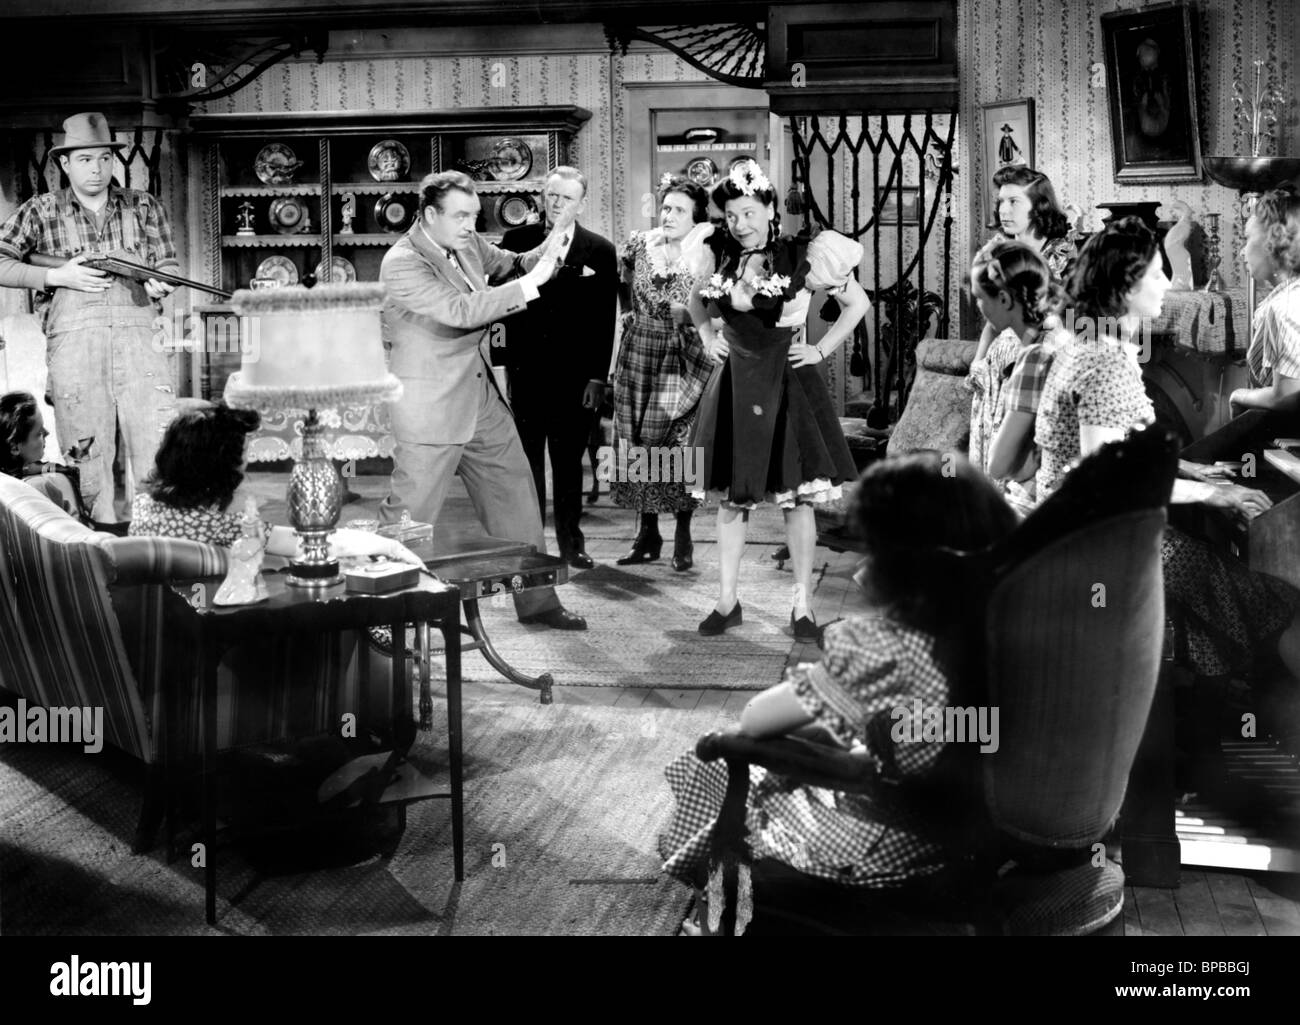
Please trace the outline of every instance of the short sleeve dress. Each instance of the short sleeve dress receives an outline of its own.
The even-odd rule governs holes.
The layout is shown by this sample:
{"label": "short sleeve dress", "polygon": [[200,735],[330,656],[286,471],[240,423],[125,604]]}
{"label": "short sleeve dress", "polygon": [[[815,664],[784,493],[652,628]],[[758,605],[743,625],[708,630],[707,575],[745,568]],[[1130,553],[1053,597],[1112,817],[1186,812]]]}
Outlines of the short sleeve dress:
{"label": "short sleeve dress", "polygon": [[699,294],[708,302],[710,316],[722,317],[729,355],[720,372],[713,375],[703,396],[692,444],[703,450],[703,470],[698,497],[711,497],[737,508],[752,508],[766,500],[786,508],[840,498],[842,484],[858,476],[823,376],[815,364],[792,369],[788,356],[796,327],[804,323],[812,290],[845,288],[862,255],[861,245],[827,230],[808,243],[786,236],[775,238],[762,248],[743,252],[730,234],[715,233],[716,272]]}
{"label": "short sleeve dress", "polygon": [[[803,709],[845,746],[866,746],[887,779],[920,778],[934,771],[947,743],[898,729],[897,709],[940,709],[950,701],[950,682],[936,656],[936,638],[880,614],[852,617],[827,628],[822,662],[797,666],[788,678]],[[751,766],[747,825],[753,857],[772,857],[802,872],[851,886],[887,888],[939,872],[948,862],[943,851],[916,813],[895,806],[885,809],[868,796],[794,784],[757,766]],[[694,885],[706,868],[711,827],[721,807],[728,781],[724,762],[703,763],[687,751],[664,770],[676,802],[674,814],[659,843],[666,873]],[[872,720],[881,715],[895,719],[889,730],[869,729]]]}
{"label": "short sleeve dress", "polygon": [[242,514],[233,510],[221,510],[211,507],[188,509],[177,508],[158,501],[146,493],[138,493],[134,499],[129,534],[193,540],[221,547],[230,547],[240,535]]}
{"label": "short sleeve dress", "polygon": [[1253,387],[1271,387],[1275,374],[1300,379],[1300,278],[1292,278],[1276,286],[1260,304],[1256,311],[1252,338],[1247,354],[1247,364],[1250,369]]}
{"label": "short sleeve dress", "polygon": [[[1167,607],[1179,613],[1188,667],[1201,676],[1248,675],[1272,658],[1277,635],[1285,628],[1300,605],[1300,592],[1282,580],[1249,570],[1239,561],[1174,528],[1168,528],[1161,547]],[[1126,344],[1105,336],[1088,342],[1074,339],[1060,346],[1044,382],[1034,437],[1040,448],[1041,461],[1036,483],[1039,503],[1056,491],[1081,455],[1080,425],[1124,429],[1155,423],[1154,409],[1145,391],[1140,368]]]}
{"label": "short sleeve dress", "polygon": [[[621,257],[625,278],[631,281],[632,311],[621,336],[614,376],[614,443],[616,453],[640,447],[685,447],[689,442],[700,398],[714,368],[693,325],[675,325],[671,312],[672,303],[687,304],[701,263],[695,255],[704,256],[704,242],[712,232],[713,225],[705,223],[692,230],[682,242],[679,258],[668,261],[660,231],[632,232]],[[649,482],[614,482],[610,490],[615,505],[645,513],[674,513],[693,509],[698,504],[681,481]]]}

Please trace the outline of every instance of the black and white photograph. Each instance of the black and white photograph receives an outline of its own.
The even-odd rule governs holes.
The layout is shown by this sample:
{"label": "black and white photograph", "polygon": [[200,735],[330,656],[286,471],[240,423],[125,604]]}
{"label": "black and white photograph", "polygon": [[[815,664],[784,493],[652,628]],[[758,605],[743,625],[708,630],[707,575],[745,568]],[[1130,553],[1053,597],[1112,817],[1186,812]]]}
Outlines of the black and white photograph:
{"label": "black and white photograph", "polygon": [[[974,949],[883,946],[868,967],[913,990],[946,953],[955,991],[990,985],[1027,1010],[1057,999],[1100,1010],[1141,999],[1211,1000],[1226,1017],[1286,983],[1280,946],[1236,939],[1300,935],[1300,162],[1295,96],[1300,36],[1289,6],[1253,0],[1043,4],[1037,0],[659,3],[604,0],[7,0],[0,21],[0,893],[0,976],[18,1001],[250,1010],[266,982],[269,1009],[380,1009],[379,980],[434,982],[432,941],[474,937],[968,936]],[[1049,943],[1009,959],[998,937],[1146,937],[1069,957]],[[274,937],[271,949],[235,942],[204,958],[171,937]],[[404,937],[376,954],[367,937]]]}

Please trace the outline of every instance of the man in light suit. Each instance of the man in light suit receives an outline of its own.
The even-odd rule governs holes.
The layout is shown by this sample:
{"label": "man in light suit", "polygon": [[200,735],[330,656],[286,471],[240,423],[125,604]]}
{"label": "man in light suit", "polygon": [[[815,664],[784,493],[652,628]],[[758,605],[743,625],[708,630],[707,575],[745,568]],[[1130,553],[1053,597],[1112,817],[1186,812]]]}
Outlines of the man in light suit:
{"label": "man in light suit", "polygon": [[[418,220],[384,257],[379,278],[388,290],[383,317],[385,342],[391,346],[390,370],[404,382],[403,398],[389,407],[397,445],[390,493],[380,507],[381,520],[393,523],[407,510],[414,519],[435,523],[455,473],[460,473],[482,526],[493,536],[532,543],[544,553],[545,543],[531,471],[505,398],[500,393],[489,362],[490,326],[502,317],[523,310],[555,272],[557,247],[567,222],[531,253],[519,255],[494,247],[474,231],[481,206],[470,178],[458,171],[431,174],[422,181]],[[516,610],[521,622],[543,624],[559,629],[587,629],[585,620],[564,610],[552,587],[515,594]]]}
{"label": "man in light suit", "polygon": [[[598,418],[612,353],[619,281],[614,244],[576,222],[587,204],[587,179],[575,167],[557,167],[546,180],[544,199],[547,223],[553,227],[563,218],[574,218],[573,226],[561,236],[556,277],[541,287],[539,300],[506,322],[506,362],[509,369],[511,402],[523,446],[533,470],[534,480],[545,522],[545,456],[549,450],[552,471],[554,522],[560,556],[577,569],[593,567],[579,522],[582,511],[583,458],[592,429],[593,416]],[[543,243],[547,229],[541,222],[507,231],[501,244],[507,249],[523,252]]]}

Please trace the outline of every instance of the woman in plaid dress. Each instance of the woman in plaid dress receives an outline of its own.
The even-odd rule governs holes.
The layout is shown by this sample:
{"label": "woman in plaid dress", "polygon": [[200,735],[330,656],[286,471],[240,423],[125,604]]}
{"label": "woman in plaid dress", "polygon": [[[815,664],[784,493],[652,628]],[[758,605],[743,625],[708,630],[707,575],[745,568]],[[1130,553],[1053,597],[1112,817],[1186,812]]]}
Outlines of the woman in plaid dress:
{"label": "woman in plaid dress", "polygon": [[[708,196],[700,185],[681,177],[665,176],[660,189],[660,227],[646,232],[633,231],[621,259],[624,283],[630,286],[631,310],[620,344],[614,379],[615,452],[659,448],[686,453],[700,397],[713,369],[693,325],[686,305],[697,274],[704,269],[707,254],[703,244],[714,228],[707,220]],[[663,512],[677,516],[672,567],[680,573],[694,564],[689,520],[698,502],[690,496],[683,480],[647,481],[616,481],[610,490],[614,504],[640,512],[640,525],[632,550],[617,562],[618,566],[657,560],[662,546],[657,517]]]}
{"label": "woman in plaid dress", "polygon": [[[739,732],[756,738],[800,734],[846,747],[866,747],[888,781],[904,783],[935,774],[945,750],[957,747],[941,740],[893,739],[902,710],[974,704],[979,685],[962,671],[976,661],[966,653],[970,608],[938,549],[979,550],[1009,533],[1018,520],[989,481],[962,458],[951,464],[935,452],[909,454],[872,465],[862,476],[853,508],[867,553],[858,577],[870,610],[827,628],[822,662],[796,666],[782,683],[755,696],[740,715]],[[888,888],[937,873],[950,861],[933,822],[902,800],[883,804],[869,797],[794,784],[752,765],[747,816],[752,858],[772,858],[806,874],[851,886]],[[726,789],[725,762],[702,763],[689,751],[670,764],[665,772],[678,805],[659,846],[666,873],[698,887],[706,871],[709,837]]]}

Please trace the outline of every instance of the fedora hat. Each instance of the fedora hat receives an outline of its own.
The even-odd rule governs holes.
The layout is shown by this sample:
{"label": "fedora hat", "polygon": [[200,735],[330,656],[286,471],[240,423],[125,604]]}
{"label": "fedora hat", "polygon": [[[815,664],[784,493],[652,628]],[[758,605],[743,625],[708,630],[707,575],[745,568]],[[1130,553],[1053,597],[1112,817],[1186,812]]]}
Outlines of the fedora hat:
{"label": "fedora hat", "polygon": [[119,150],[125,148],[127,144],[113,139],[111,130],[103,114],[96,112],[85,112],[72,115],[63,122],[64,131],[62,140],[58,145],[51,147],[49,154],[55,156],[77,149],[107,147]]}

